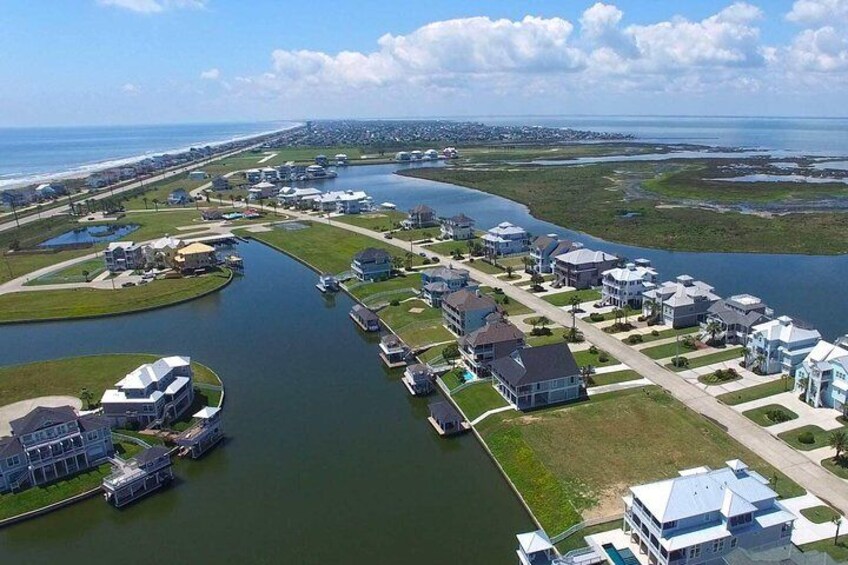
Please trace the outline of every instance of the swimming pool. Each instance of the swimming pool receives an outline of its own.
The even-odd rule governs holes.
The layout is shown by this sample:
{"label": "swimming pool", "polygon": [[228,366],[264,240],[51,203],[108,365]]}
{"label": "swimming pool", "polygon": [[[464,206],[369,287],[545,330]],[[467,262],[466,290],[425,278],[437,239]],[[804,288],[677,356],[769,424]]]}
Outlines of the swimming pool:
{"label": "swimming pool", "polygon": [[613,544],[604,544],[603,548],[615,565],[639,565],[639,561],[629,548],[625,548],[621,550],[617,550]]}

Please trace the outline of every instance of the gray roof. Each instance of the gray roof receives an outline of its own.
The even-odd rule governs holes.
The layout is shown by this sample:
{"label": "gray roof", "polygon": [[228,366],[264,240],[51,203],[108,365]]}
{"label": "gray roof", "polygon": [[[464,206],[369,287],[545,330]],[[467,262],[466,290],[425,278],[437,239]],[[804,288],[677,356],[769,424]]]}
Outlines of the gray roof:
{"label": "gray roof", "polygon": [[448,295],[444,298],[443,303],[458,311],[472,311],[489,309],[493,311],[497,309],[497,304],[495,300],[486,295],[478,295],[476,291],[466,289],[462,289]]}
{"label": "gray roof", "polygon": [[391,261],[391,256],[386,250],[370,247],[355,254],[354,259],[359,262],[382,262]]}
{"label": "gray roof", "polygon": [[426,284],[422,288],[427,291],[431,293],[441,293],[448,292],[451,288],[445,283],[440,281]]}
{"label": "gray roof", "polygon": [[435,210],[428,206],[423,204],[419,204],[409,210],[409,215],[425,215],[429,214],[430,215],[435,214]]}
{"label": "gray roof", "polygon": [[10,437],[0,437],[0,458],[4,458],[11,457],[18,454],[23,454],[24,450],[19,438],[15,437]]}
{"label": "gray roof", "polygon": [[109,421],[105,417],[94,414],[88,414],[81,417],[78,420],[81,431],[92,431],[111,427]]}
{"label": "gray roof", "polygon": [[351,311],[364,321],[379,321],[379,317],[374,312],[367,308],[359,304],[353,306]]}
{"label": "gray roof", "polygon": [[19,436],[36,431],[42,428],[72,421],[77,418],[76,414],[71,406],[51,407],[46,407],[40,406],[35,408],[23,417],[11,421],[10,424],[13,434]]}
{"label": "gray roof", "polygon": [[615,256],[601,251],[595,251],[584,248],[580,248],[561,255],[557,255],[556,258],[558,261],[573,265],[583,265],[617,261],[619,259]]}
{"label": "gray roof", "polygon": [[134,458],[140,466],[143,466],[169,454],[170,450],[163,446],[154,446],[144,450],[137,454]]}
{"label": "gray roof", "polygon": [[475,220],[461,213],[447,219],[446,221],[451,224],[460,227],[469,227],[475,225]]}
{"label": "gray roof", "polygon": [[556,343],[543,346],[519,349],[514,352],[509,356],[495,360],[491,365],[491,370],[496,373],[499,377],[515,387],[579,374],[580,370],[567,344],[563,343]]}
{"label": "gray roof", "polygon": [[532,247],[537,250],[541,251],[545,249],[553,243],[557,241],[557,238],[547,235],[542,235],[535,238],[532,243]]}
{"label": "gray roof", "polygon": [[453,421],[461,421],[464,419],[461,415],[449,401],[438,401],[429,404],[430,415],[438,422]]}
{"label": "gray roof", "polygon": [[744,312],[728,304],[728,302],[732,302],[731,299],[723,299],[711,305],[707,312],[712,316],[716,318],[728,326],[733,325],[737,325],[745,327],[751,327],[769,320],[769,317],[759,310],[748,309]]}
{"label": "gray roof", "polygon": [[490,322],[481,328],[460,339],[462,345],[469,345],[472,347],[519,340],[523,340],[524,334],[515,326],[511,322],[500,320]]}
{"label": "gray roof", "polygon": [[469,278],[469,272],[464,269],[459,269],[444,267],[437,267],[424,270],[421,272],[431,279],[436,278],[444,280],[465,280]]}
{"label": "gray roof", "polygon": [[421,382],[428,381],[432,378],[433,374],[431,370],[428,365],[422,364],[414,364],[409,366],[408,366],[406,370],[415,382]]}

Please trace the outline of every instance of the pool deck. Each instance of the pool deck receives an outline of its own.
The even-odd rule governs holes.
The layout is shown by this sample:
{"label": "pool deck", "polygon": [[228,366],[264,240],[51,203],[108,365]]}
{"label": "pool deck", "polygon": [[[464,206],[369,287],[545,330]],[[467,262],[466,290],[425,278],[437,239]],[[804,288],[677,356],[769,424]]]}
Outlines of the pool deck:
{"label": "pool deck", "polygon": [[599,555],[605,558],[609,564],[613,562],[602,547],[607,544],[612,544],[616,549],[620,551],[626,548],[632,552],[641,565],[648,565],[648,556],[641,553],[638,546],[630,542],[630,537],[622,531],[622,528],[603,532],[586,537],[586,540],[591,548]]}

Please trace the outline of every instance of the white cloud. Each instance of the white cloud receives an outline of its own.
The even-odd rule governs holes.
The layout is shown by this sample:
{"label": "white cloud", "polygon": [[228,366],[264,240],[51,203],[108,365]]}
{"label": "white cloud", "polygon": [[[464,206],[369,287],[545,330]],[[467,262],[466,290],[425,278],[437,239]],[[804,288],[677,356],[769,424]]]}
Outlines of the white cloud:
{"label": "white cloud", "polygon": [[786,15],[787,19],[804,27],[782,54],[790,69],[797,73],[837,73],[848,70],[848,0],[797,0],[793,5],[791,11]]}
{"label": "white cloud", "polygon": [[205,70],[200,73],[200,78],[207,80],[216,80],[220,78],[220,73],[219,69],[215,68],[210,68],[212,69]]}
{"label": "white cloud", "polygon": [[128,10],[133,12],[147,14],[159,13],[171,9],[201,9],[206,7],[207,0],[97,0],[99,5],[114,7]]}
{"label": "white cloud", "polygon": [[129,94],[133,94],[138,93],[139,89],[135,84],[131,83],[126,83],[121,87],[121,91]]}
{"label": "white cloud", "polygon": [[791,11],[786,16],[787,20],[800,24],[810,26],[823,26],[831,24],[835,21],[848,22],[848,0],[796,0],[793,4]]}

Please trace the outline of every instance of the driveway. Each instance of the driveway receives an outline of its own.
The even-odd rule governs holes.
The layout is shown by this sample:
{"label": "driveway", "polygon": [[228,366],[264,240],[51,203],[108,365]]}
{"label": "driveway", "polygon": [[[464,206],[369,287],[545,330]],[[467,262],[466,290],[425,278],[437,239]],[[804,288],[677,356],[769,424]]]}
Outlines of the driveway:
{"label": "driveway", "polygon": [[22,417],[35,408],[39,406],[49,407],[72,406],[77,412],[81,409],[82,403],[79,398],[68,396],[45,396],[21,401],[0,407],[0,436],[6,436],[11,435],[11,430],[9,422]]}

